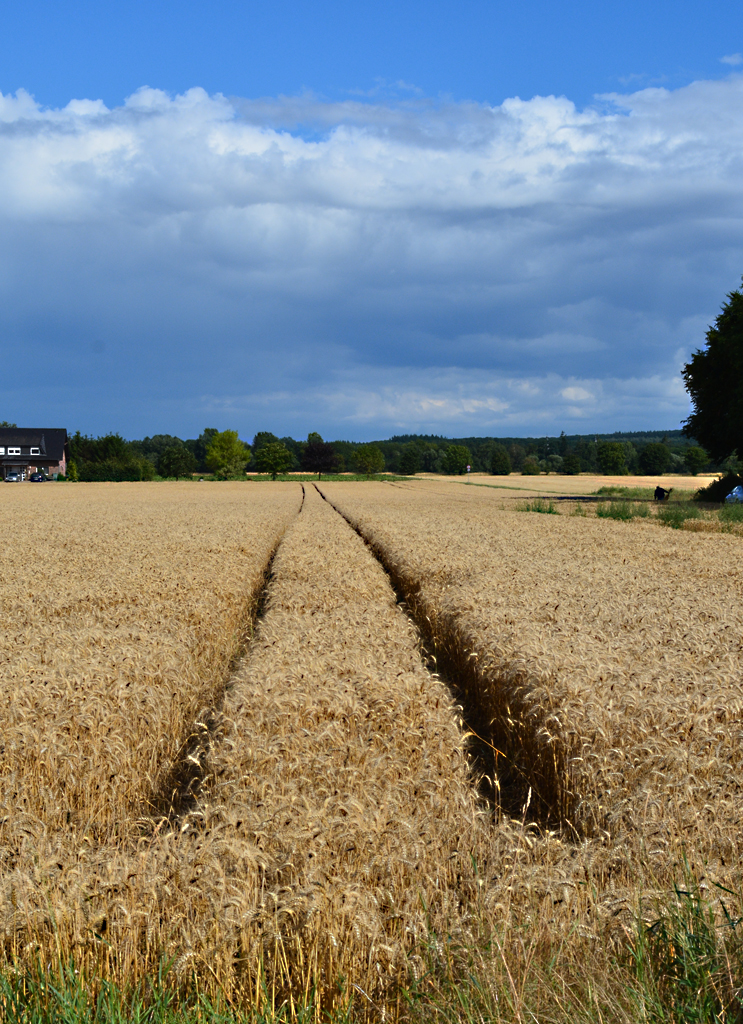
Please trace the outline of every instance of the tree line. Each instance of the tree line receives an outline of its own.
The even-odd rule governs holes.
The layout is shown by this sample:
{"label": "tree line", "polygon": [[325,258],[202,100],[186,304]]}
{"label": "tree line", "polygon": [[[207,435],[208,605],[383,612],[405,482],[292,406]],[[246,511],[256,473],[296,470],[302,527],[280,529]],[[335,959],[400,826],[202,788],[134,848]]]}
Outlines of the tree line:
{"label": "tree line", "polygon": [[115,480],[151,480],[156,477],[177,478],[209,473],[218,479],[244,479],[246,473],[269,474],[272,478],[297,471],[320,475],[351,472],[370,477],[384,472],[407,476],[421,472],[463,475],[468,470],[493,474],[582,473],[631,474],[695,473],[728,467],[725,459],[720,466],[698,445],[681,431],[653,432],[645,434],[579,435],[537,438],[509,438],[475,437],[452,439],[434,435],[401,435],[370,443],[325,440],[314,431],[304,441],[260,430],[249,443],[239,438],[238,431],[205,428],[198,438],[184,439],[168,434],[158,434],[138,440],[126,440],[116,433],[93,438],[78,432],[70,437],[71,460],[67,479],[90,481]]}
{"label": "tree line", "polygon": [[[237,431],[205,428],[198,438],[184,439],[168,434],[158,434],[138,440],[127,440],[115,433],[94,437],[77,432],[70,437],[70,458],[67,479],[86,481],[132,481],[153,480],[157,476],[177,479],[198,474],[211,474],[217,479],[244,479],[246,472],[266,473],[273,477],[292,472],[303,471],[318,475],[344,472],[348,469],[367,476],[379,475],[385,468],[384,456],[376,445],[326,441],[316,432],[310,433],[304,442],[288,437],[280,438],[269,432],[258,432],[250,443],[240,439]],[[339,451],[342,446],[351,447],[352,453]]]}

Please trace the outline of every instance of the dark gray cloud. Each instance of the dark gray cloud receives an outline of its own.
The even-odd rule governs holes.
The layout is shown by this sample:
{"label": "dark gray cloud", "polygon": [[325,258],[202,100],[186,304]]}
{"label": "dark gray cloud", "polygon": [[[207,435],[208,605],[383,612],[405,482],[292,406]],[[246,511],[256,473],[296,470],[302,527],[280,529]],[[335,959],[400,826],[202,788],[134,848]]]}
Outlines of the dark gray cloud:
{"label": "dark gray cloud", "polygon": [[0,384],[0,418],[56,421],[87,430],[119,429],[130,436],[165,429],[191,435],[207,422],[241,429],[367,437],[394,431],[529,433],[675,425],[688,411],[678,371],[743,269],[743,77],[603,98],[583,112],[561,97],[509,100],[498,108],[418,100],[392,105],[356,102],[324,103],[313,97],[250,101],[210,97],[198,88],[174,98],[146,88],[112,111],[99,102],[75,101],[61,111],[40,110],[27,94],[0,98],[0,333],[4,363],[18,368]]}

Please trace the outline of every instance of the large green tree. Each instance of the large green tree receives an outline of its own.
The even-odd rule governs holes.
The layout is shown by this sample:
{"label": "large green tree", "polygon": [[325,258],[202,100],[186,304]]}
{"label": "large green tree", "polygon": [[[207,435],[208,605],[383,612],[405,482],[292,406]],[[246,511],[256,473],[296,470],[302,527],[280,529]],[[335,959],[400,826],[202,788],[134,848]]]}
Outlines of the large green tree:
{"label": "large green tree", "polygon": [[238,478],[243,476],[251,455],[249,447],[239,439],[237,431],[227,430],[216,433],[212,438],[206,451],[206,463],[209,469],[222,479]]}
{"label": "large green tree", "polygon": [[472,457],[468,447],[461,445],[449,445],[445,450],[442,467],[443,473],[450,475],[461,475],[465,473],[468,465],[472,463]]}
{"label": "large green tree", "polygon": [[605,475],[622,475],[627,473],[626,460],[626,454],[624,446],[621,442],[616,442],[600,441],[597,447],[597,456],[598,462],[601,472]]}
{"label": "large green tree", "polygon": [[686,435],[697,440],[716,461],[720,462],[737,450],[739,455],[743,454],[743,294],[740,290],[729,293],[720,313],[706,335],[706,348],[695,352],[682,371],[686,388],[691,398],[694,408],[683,429]]}
{"label": "large green tree", "polygon": [[385,461],[383,453],[376,445],[370,444],[365,444],[358,447],[354,453],[354,459],[356,466],[360,472],[369,477],[382,472],[385,467]]}
{"label": "large green tree", "polygon": [[504,445],[500,444],[493,444],[491,451],[490,472],[494,475],[510,475],[512,467],[508,452]]}
{"label": "large green tree", "polygon": [[333,444],[324,441],[319,433],[311,432],[308,436],[302,457],[302,468],[318,474],[318,480],[323,473],[331,473],[338,468],[338,458]]}
{"label": "large green tree", "polygon": [[279,473],[286,473],[291,467],[294,461],[294,457],[292,453],[282,442],[278,440],[262,444],[254,453],[256,468],[261,472],[270,473],[274,481]]}
{"label": "large green tree", "polygon": [[644,446],[639,455],[639,465],[643,474],[648,475],[661,475],[667,471],[671,460],[671,456],[668,448],[665,444],[657,442],[651,442]]}
{"label": "large green tree", "polygon": [[259,449],[269,444],[279,443],[280,439],[273,433],[266,431],[259,431],[254,436],[252,446],[253,454],[255,455]]}
{"label": "large green tree", "polygon": [[157,462],[158,473],[164,477],[173,477],[177,480],[182,476],[189,476],[196,468],[196,458],[183,444],[170,446],[164,449],[160,455]]}
{"label": "large green tree", "polygon": [[408,443],[403,446],[400,456],[398,469],[400,473],[407,476],[416,474],[420,469],[420,462],[421,462],[419,446],[414,443]]}
{"label": "large green tree", "polygon": [[709,455],[704,449],[699,446],[691,446],[684,452],[684,462],[687,469],[695,476],[709,464]]}
{"label": "large green tree", "polygon": [[204,473],[208,468],[206,462],[208,448],[213,438],[218,432],[217,428],[205,428],[198,439],[189,439],[184,442],[186,448],[191,451],[195,458],[197,463],[197,470]]}

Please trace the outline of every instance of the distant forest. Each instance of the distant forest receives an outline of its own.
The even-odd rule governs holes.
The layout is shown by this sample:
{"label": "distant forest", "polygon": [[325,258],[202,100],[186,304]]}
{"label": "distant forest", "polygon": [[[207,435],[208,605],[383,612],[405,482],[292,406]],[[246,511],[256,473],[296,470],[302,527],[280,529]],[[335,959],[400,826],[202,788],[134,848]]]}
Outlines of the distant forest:
{"label": "distant forest", "polygon": [[236,432],[206,428],[198,438],[184,439],[166,433],[128,441],[116,434],[92,437],[76,433],[71,438],[71,479],[92,480],[138,480],[212,473],[223,478],[235,478],[261,471],[279,451],[280,474],[301,471],[331,473],[354,472],[370,475],[382,472],[409,476],[418,472],[463,474],[469,465],[474,473],[560,473],[601,472],[609,474],[636,473],[691,473],[728,468],[712,462],[706,452],[680,430],[578,434],[543,437],[473,437],[449,438],[438,435],[403,434],[372,442],[325,441],[315,432],[303,441],[259,431],[250,442],[239,439]]}

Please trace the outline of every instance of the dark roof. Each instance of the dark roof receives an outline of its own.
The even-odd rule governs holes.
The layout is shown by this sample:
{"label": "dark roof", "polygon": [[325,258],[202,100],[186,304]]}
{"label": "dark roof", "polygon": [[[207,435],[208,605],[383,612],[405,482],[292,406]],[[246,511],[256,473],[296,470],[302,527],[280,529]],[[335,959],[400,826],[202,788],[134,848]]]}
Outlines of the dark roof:
{"label": "dark roof", "polygon": [[67,431],[63,428],[0,428],[0,447],[39,447],[41,458],[58,462],[64,457],[67,440]]}

